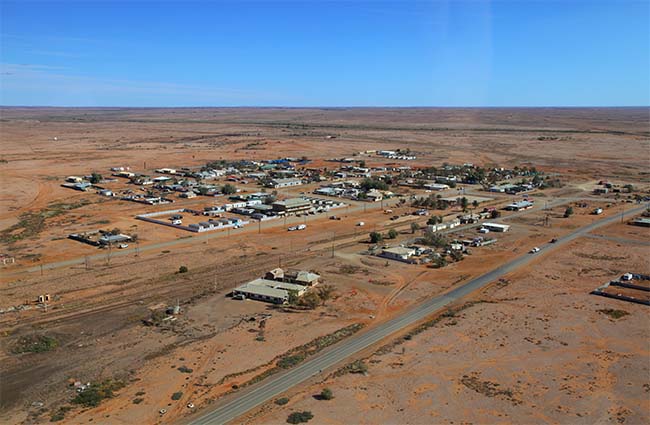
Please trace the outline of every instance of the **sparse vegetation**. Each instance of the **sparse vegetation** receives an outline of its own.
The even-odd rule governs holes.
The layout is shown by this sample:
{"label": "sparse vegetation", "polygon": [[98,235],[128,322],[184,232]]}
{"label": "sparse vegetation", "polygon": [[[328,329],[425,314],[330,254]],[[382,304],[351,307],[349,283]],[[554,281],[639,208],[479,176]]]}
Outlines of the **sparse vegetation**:
{"label": "sparse vegetation", "polygon": [[189,374],[193,372],[193,369],[187,367],[183,365],[176,369],[178,370],[182,373],[186,373]]}
{"label": "sparse vegetation", "polygon": [[124,387],[124,383],[120,381],[114,381],[109,379],[102,382],[93,384],[82,392],[78,393],[76,397],[70,402],[81,405],[85,407],[94,407],[98,406],[105,399],[114,397],[114,392]]}
{"label": "sparse vegetation", "polygon": [[564,213],[564,217],[567,218],[574,214],[574,210],[573,207],[570,206],[566,208]]}
{"label": "sparse vegetation", "polygon": [[597,311],[608,316],[611,318],[615,319],[619,319],[625,316],[629,315],[629,312],[623,310],[613,309],[601,309]]}
{"label": "sparse vegetation", "polygon": [[184,393],[179,391],[172,394],[171,399],[175,401],[180,400],[182,398],[183,394]]}
{"label": "sparse vegetation", "polygon": [[46,208],[42,210],[34,212],[28,212],[21,214],[17,223],[1,231],[0,232],[0,243],[5,243],[9,244],[36,236],[44,230],[46,226],[46,220],[52,218],[56,217],[70,210],[79,208],[89,204],[91,202],[83,199],[73,203],[52,203]]}
{"label": "sparse vegetation", "polygon": [[276,405],[281,405],[279,406],[285,405],[289,402],[289,398],[285,397],[280,397],[282,398],[279,398],[274,401]]}
{"label": "sparse vegetation", "polygon": [[287,423],[294,424],[305,423],[312,419],[314,417],[312,413],[309,411],[303,411],[301,412],[294,412],[289,415],[287,419]]}
{"label": "sparse vegetation", "polygon": [[72,406],[62,406],[52,414],[50,418],[50,422],[56,422],[61,421],[65,419],[65,416],[68,411],[72,410]]}
{"label": "sparse vegetation", "polygon": [[186,273],[188,272],[188,268],[184,265],[179,267],[178,273]]}
{"label": "sparse vegetation", "polygon": [[27,353],[41,353],[50,351],[56,348],[59,344],[58,340],[53,337],[45,335],[33,335],[29,336],[21,337],[11,351],[16,354]]}

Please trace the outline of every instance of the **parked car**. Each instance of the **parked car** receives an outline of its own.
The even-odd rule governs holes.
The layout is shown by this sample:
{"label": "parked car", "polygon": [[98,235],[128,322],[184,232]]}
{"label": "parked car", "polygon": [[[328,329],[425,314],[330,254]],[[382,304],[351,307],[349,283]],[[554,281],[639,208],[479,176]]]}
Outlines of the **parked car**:
{"label": "parked car", "polygon": [[540,251],[540,248],[536,247],[535,247],[531,249],[530,252],[531,254],[536,253]]}
{"label": "parked car", "polygon": [[489,229],[485,228],[481,227],[478,231],[480,233],[486,234],[484,233],[489,233],[490,231]]}
{"label": "parked car", "polygon": [[557,242],[557,238],[552,238],[550,241],[550,243],[555,243]]}
{"label": "parked car", "polygon": [[297,230],[302,230],[306,229],[307,226],[305,224],[301,224],[297,226]]}
{"label": "parked car", "polygon": [[298,226],[292,226],[288,228],[288,231],[293,231],[298,230]]}
{"label": "parked car", "polygon": [[119,244],[118,247],[120,249],[125,249],[129,247],[129,245],[125,243],[121,243],[123,244]]}
{"label": "parked car", "polygon": [[361,221],[357,223],[357,226],[363,226],[366,224],[362,221]]}

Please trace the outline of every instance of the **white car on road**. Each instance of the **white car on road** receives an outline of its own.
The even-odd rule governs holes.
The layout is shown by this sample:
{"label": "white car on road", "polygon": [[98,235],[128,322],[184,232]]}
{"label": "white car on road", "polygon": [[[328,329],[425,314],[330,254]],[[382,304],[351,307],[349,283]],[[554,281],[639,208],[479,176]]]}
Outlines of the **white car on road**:
{"label": "white car on road", "polygon": [[535,247],[531,249],[530,252],[531,254],[536,253],[540,251],[540,248],[536,247]]}

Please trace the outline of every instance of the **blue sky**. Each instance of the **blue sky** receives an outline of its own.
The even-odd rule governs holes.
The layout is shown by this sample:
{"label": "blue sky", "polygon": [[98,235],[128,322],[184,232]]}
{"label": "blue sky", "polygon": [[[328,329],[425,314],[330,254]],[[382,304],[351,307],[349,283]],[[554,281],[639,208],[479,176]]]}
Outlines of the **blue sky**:
{"label": "blue sky", "polygon": [[0,105],[87,106],[633,106],[650,104],[650,1],[537,1],[327,2],[305,1],[279,2],[191,2],[0,1],[1,24],[0,29]]}

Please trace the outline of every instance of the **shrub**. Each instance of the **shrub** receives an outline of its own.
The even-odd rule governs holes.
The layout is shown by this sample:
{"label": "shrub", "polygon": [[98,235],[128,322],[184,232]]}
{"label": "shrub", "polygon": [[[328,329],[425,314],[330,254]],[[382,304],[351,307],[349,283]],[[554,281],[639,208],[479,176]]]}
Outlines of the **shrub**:
{"label": "shrub", "polygon": [[175,401],[180,400],[182,398],[183,392],[181,392],[179,391],[172,394],[171,399]]}
{"label": "shrub", "polygon": [[574,212],[573,207],[570,206],[565,209],[564,216],[566,218],[570,217]]}
{"label": "shrub", "polygon": [[107,398],[112,398],[114,395],[114,391],[118,390],[125,385],[119,381],[106,380],[100,383],[93,384],[75,397],[72,401],[72,403],[81,405],[85,407],[95,407],[99,405],[101,401]]}
{"label": "shrub", "polygon": [[65,419],[65,415],[68,411],[72,409],[72,407],[70,406],[61,406],[55,413],[54,412],[50,418],[50,422],[54,422],[61,421]]}
{"label": "shrub", "polygon": [[608,316],[614,319],[618,319],[630,314],[627,311],[615,309],[602,309],[597,311]]}
{"label": "shrub", "polygon": [[185,366],[182,366],[176,369],[183,373],[188,373],[188,374],[193,372],[193,369],[189,368]]}
{"label": "shrub", "polygon": [[321,391],[320,395],[319,395],[321,400],[330,400],[334,398],[333,393],[329,388],[326,388]]}
{"label": "shrub", "polygon": [[287,419],[287,423],[294,424],[305,423],[312,419],[313,418],[313,414],[309,411],[304,411],[302,412],[294,412],[289,415]]}
{"label": "shrub", "polygon": [[280,405],[280,406],[285,405],[289,402],[289,398],[285,397],[283,397],[275,400],[275,404]]}
{"label": "shrub", "polygon": [[134,399],[133,399],[132,403],[135,404],[140,404],[143,400],[144,402],[144,398],[139,397]]}
{"label": "shrub", "polygon": [[277,363],[277,366],[284,369],[287,369],[298,364],[304,360],[305,356],[302,354],[297,354],[295,355],[289,356],[281,358]]}
{"label": "shrub", "polygon": [[188,268],[185,266],[180,266],[178,272],[179,273],[186,273],[188,272]]}

